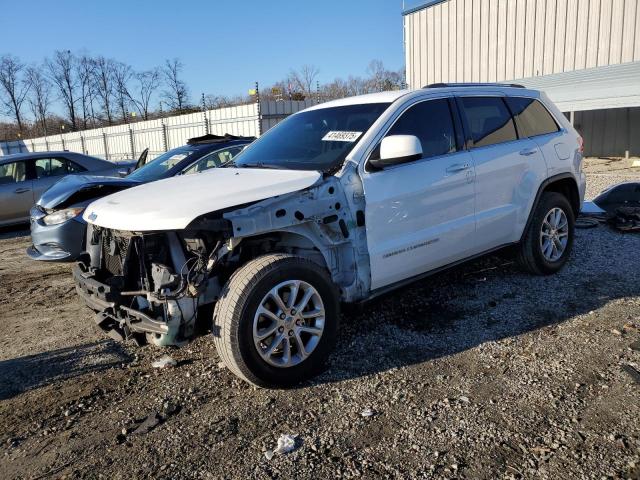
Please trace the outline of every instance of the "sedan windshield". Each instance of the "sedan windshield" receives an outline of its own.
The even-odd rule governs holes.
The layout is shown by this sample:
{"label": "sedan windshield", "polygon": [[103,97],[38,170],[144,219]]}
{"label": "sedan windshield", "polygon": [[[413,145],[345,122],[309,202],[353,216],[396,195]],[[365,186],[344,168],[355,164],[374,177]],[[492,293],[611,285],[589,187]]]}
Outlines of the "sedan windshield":
{"label": "sedan windshield", "polygon": [[273,128],[251,145],[234,160],[234,166],[243,167],[272,168],[327,171],[340,166],[357,142],[389,105],[387,102],[376,104],[360,104],[316,109],[292,115]]}
{"label": "sedan windshield", "polygon": [[127,176],[128,179],[144,182],[153,181],[162,178],[164,174],[195,152],[195,148],[188,146],[183,146],[169,151],[159,156]]}

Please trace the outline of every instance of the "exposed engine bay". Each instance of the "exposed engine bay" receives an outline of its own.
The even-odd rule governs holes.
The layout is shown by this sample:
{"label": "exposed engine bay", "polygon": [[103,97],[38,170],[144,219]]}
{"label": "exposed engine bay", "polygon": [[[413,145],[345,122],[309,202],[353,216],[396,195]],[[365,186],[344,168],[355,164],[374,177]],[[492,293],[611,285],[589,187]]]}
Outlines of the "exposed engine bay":
{"label": "exposed engine bay", "polygon": [[217,263],[216,253],[220,250],[221,240],[213,235],[188,238],[179,238],[175,232],[142,233],[123,232],[90,226],[87,233],[87,255],[83,258],[74,272],[77,280],[82,279],[86,282],[76,282],[86,301],[87,294],[91,294],[88,304],[99,311],[96,322],[114,338],[121,340],[132,338],[141,343],[145,340],[158,345],[180,344],[194,335],[198,308],[214,302],[220,290],[217,276],[210,275]]}

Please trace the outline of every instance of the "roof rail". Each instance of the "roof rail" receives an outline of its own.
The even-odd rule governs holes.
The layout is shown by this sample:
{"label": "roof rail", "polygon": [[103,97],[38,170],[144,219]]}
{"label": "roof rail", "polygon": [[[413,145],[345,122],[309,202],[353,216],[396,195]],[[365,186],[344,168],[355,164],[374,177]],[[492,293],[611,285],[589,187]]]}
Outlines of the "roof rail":
{"label": "roof rail", "polygon": [[458,87],[476,87],[499,86],[506,87],[523,88],[527,88],[521,84],[505,83],[434,83],[425,86],[422,88],[435,88]]}

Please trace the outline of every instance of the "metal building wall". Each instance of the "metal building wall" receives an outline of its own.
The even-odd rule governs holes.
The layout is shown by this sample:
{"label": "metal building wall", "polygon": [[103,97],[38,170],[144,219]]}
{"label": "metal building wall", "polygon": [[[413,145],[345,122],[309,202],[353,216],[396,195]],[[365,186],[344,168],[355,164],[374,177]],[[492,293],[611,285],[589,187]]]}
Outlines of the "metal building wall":
{"label": "metal building wall", "polygon": [[640,0],[432,0],[424,3],[427,7],[407,12],[404,16],[407,82],[411,88],[418,88],[430,83],[447,82],[489,82],[502,81],[640,60]]}
{"label": "metal building wall", "polygon": [[574,126],[583,136],[585,153],[589,156],[606,157],[624,157],[627,151],[633,156],[640,155],[640,114],[640,107],[605,109],[575,112]]}

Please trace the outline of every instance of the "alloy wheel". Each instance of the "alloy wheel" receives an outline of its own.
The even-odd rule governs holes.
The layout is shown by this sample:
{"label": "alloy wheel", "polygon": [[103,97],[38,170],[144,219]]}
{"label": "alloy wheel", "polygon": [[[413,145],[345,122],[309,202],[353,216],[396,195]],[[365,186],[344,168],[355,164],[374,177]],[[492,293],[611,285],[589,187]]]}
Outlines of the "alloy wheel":
{"label": "alloy wheel", "polygon": [[554,207],[545,215],[540,232],[540,245],[542,253],[546,260],[550,262],[554,262],[559,260],[565,252],[568,243],[569,235],[569,223],[565,212],[560,208]]}
{"label": "alloy wheel", "polygon": [[289,280],[280,283],[271,289],[263,298],[255,314],[253,324],[253,338],[257,351],[264,361],[273,366],[283,368],[292,367],[306,360],[318,345],[325,326],[325,309],[319,293],[311,284],[300,280]]}

